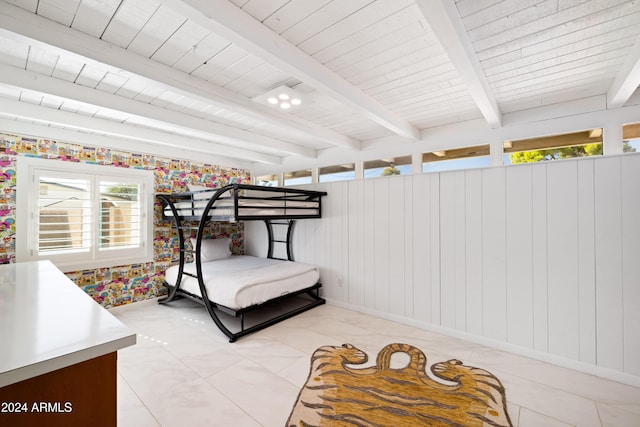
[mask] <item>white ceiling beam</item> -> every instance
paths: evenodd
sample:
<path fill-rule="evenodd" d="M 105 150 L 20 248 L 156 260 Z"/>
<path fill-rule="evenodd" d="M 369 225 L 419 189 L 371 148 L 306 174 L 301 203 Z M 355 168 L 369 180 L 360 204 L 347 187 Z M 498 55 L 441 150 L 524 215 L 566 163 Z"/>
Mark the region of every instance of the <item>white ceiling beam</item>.
<path fill-rule="evenodd" d="M 164 147 L 174 147 L 173 153 L 185 150 L 213 155 L 217 155 L 229 158 L 275 164 L 281 164 L 281 158 L 252 151 L 223 146 L 219 144 L 187 137 L 180 137 L 142 127 L 125 124 L 36 105 L 19 101 L 0 98 L 0 115 L 10 118 L 18 118 L 24 120 L 32 120 L 42 123 L 49 123 L 55 126 L 63 126 L 85 132 L 86 136 L 85 144 L 93 138 L 86 133 L 94 132 L 128 140 L 149 143 L 154 143 Z"/>
<path fill-rule="evenodd" d="M 0 116 L 0 126 L 5 134 L 13 134 L 30 137 L 51 139 L 56 141 L 90 146 L 107 147 L 111 149 L 165 157 L 173 159 L 181 158 L 187 160 L 197 159 L 202 162 L 216 165 L 246 169 L 253 168 L 255 164 L 245 161 L 241 161 L 190 149 L 183 149 L 176 153 L 175 148 L 162 146 L 155 143 L 148 143 L 104 135 L 90 134 L 75 130 L 50 126 L 49 125 L 4 118 Z"/>
<path fill-rule="evenodd" d="M 415 0 L 425 18 L 431 27 L 460 76 L 465 83 L 473 99 L 489 125 L 493 128 L 500 127 L 502 122 L 502 114 L 484 73 L 453 0 Z"/>
<path fill-rule="evenodd" d="M 232 147 L 216 144 L 215 148 L 240 150 L 249 146 L 253 145 L 259 148 L 265 146 L 292 155 L 315 158 L 317 154 L 315 150 L 246 131 L 179 112 L 162 108 L 138 101 L 133 100 L 80 85 L 9 66 L 0 64 L 0 82 L 17 87 L 115 111 L 122 112 L 157 123 L 164 127 L 169 126 L 173 132 L 187 136 L 195 136 L 201 139 L 232 145 Z M 258 155 L 254 150 L 246 153 L 254 153 Z"/>
<path fill-rule="evenodd" d="M 142 79 L 148 83 L 201 102 L 212 104 L 222 108 L 234 111 L 241 115 L 290 129 L 312 141 L 321 141 L 332 145 L 361 150 L 361 142 L 353 138 L 289 114 L 258 103 L 239 94 L 132 52 L 34 14 L 15 6 L 0 1 L 0 35 L 17 40 L 27 40 L 50 52 L 67 55 L 72 54 L 89 65 L 98 67 L 127 78 Z"/>
<path fill-rule="evenodd" d="M 608 108 L 614 108 L 623 106 L 629 99 L 635 91 L 640 85 L 640 37 L 639 35 L 622 67 L 619 71 L 607 94 L 607 104 Z"/>
<path fill-rule="evenodd" d="M 315 88 L 324 92 L 341 103 L 362 114 L 398 135 L 415 140 L 419 140 L 419 130 L 414 126 L 391 111 L 332 71 L 281 36 L 277 34 L 228 0 L 160 0 L 160 2 L 234 44 L 264 60 L 279 69 L 289 73 Z"/>

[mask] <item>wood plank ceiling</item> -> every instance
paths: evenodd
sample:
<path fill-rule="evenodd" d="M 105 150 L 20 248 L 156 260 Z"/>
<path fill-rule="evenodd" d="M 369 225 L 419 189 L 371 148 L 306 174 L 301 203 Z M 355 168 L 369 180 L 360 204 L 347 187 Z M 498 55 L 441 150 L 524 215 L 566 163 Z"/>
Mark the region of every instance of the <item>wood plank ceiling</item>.
<path fill-rule="evenodd" d="M 337 147 L 360 151 L 367 141 L 392 136 L 413 140 L 420 139 L 420 129 L 483 118 L 491 128 L 501 126 L 502 114 L 606 93 L 610 108 L 623 106 L 640 84 L 640 1 L 608 0 L 230 0 L 0 0 L 0 132 L 21 131 L 90 144 L 92 140 L 116 147 L 138 144 L 138 148 L 164 155 L 188 155 L 212 161 L 249 165 L 253 162 L 279 164 L 284 157 L 315 158 L 321 150 Z M 283 111 L 254 99 L 279 86 L 286 86 L 301 94 L 303 105 Z"/>

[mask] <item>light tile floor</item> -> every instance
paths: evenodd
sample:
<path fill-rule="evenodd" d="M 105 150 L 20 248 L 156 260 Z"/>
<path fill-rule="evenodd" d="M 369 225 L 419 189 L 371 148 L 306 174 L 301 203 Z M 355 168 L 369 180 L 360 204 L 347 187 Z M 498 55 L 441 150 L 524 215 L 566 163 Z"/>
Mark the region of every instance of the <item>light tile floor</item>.
<path fill-rule="evenodd" d="M 389 343 L 404 342 L 420 348 L 426 353 L 429 364 L 456 358 L 467 364 L 489 370 L 501 380 L 506 389 L 509 413 L 514 426 L 640 426 L 640 389 L 428 331 L 329 305 L 321 306 L 230 344 L 213 323 L 203 307 L 182 299 L 168 306 L 149 301 L 113 308 L 111 312 L 138 334 L 138 344 L 118 352 L 118 418 L 120 427 L 169 426 L 191 427 L 196 426 L 284 426 L 299 391 L 308 376 L 310 355 L 320 346 L 350 343 L 367 352 L 371 365 L 380 349 Z M 404 363 L 399 357 L 394 363 Z"/>

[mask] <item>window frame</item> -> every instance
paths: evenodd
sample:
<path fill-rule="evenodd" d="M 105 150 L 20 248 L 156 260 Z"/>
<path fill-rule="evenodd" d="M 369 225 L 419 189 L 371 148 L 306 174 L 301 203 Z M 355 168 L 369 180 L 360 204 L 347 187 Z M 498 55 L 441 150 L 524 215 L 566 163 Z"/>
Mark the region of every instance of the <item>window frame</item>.
<path fill-rule="evenodd" d="M 143 263 L 153 261 L 153 244 L 154 180 L 153 171 L 140 169 L 112 168 L 102 165 L 65 162 L 56 160 L 26 157 L 18 157 L 17 162 L 16 203 L 16 214 L 20 220 L 16 222 L 16 261 L 21 262 L 48 259 L 63 271 L 73 271 Z M 94 189 L 92 193 L 91 230 L 91 242 L 88 251 L 71 250 L 60 253 L 38 253 L 39 221 L 37 217 L 40 188 L 39 176 L 43 173 L 61 177 L 88 179 Z M 140 218 L 138 223 L 140 228 L 140 247 L 110 248 L 100 249 L 98 243 L 101 238 L 100 216 L 98 211 L 102 208 L 99 187 L 101 182 L 109 181 L 136 184 L 140 185 Z"/>

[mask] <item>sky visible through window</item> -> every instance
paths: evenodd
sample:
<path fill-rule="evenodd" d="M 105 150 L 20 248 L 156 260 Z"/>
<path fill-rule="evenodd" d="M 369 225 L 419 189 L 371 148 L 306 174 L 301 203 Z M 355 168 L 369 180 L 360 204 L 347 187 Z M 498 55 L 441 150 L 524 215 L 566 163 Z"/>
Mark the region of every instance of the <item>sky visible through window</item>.
<path fill-rule="evenodd" d="M 477 157 L 464 158 L 462 159 L 446 160 L 434 162 L 425 162 L 423 165 L 423 172 L 441 172 L 459 169 L 469 169 L 473 168 L 486 167 L 490 166 L 490 156 L 479 156 Z"/>
<path fill-rule="evenodd" d="M 355 179 L 355 171 L 346 171 L 345 172 L 341 172 L 319 175 L 319 182 L 323 183 L 326 182 L 331 182 L 340 181 L 351 180 Z"/>
<path fill-rule="evenodd" d="M 285 186 L 299 185 L 310 184 L 312 181 L 310 176 L 307 177 L 291 178 L 285 180 Z"/>

